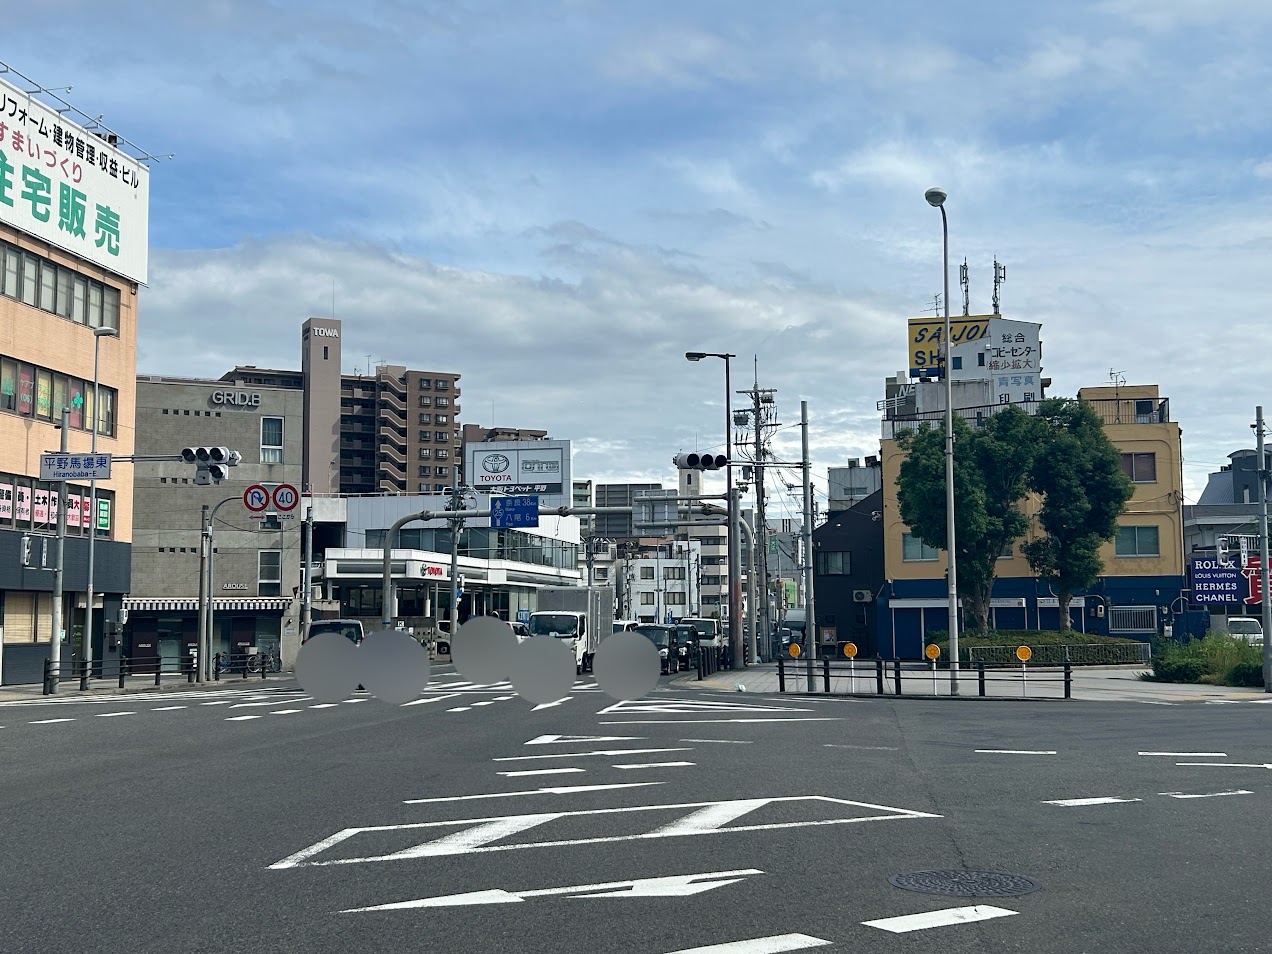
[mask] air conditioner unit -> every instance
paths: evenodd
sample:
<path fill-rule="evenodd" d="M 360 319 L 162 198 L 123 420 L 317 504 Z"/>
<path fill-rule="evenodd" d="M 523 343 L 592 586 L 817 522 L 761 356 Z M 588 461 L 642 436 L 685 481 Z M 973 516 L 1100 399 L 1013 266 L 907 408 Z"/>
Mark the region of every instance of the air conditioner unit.
<path fill-rule="evenodd" d="M 868 603 L 873 601 L 873 596 L 872 591 L 865 589 L 855 589 L 853 592 L 853 601 L 859 603 Z"/>

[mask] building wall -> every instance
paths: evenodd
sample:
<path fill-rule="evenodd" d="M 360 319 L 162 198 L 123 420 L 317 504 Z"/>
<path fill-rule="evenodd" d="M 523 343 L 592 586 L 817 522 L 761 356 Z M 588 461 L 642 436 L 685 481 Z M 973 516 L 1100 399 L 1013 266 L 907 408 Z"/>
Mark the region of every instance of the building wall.
<path fill-rule="evenodd" d="M 311 318 L 303 323 L 301 334 L 301 364 L 304 383 L 303 414 L 305 430 L 303 436 L 302 489 L 319 494 L 339 492 L 340 486 L 341 345 L 341 323 L 334 319 Z"/>

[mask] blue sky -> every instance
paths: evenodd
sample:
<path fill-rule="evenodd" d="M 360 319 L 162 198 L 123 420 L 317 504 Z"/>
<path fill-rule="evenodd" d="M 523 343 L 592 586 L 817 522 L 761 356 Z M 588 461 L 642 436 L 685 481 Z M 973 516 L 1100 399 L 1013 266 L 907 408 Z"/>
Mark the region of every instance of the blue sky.
<path fill-rule="evenodd" d="M 1271 5 L 1257 0 L 988 3 L 699 2 L 278 2 L 96 3 L 54 0 L 40 17 L 6 16 L 4 60 L 46 86 L 74 85 L 68 99 L 151 151 L 177 157 L 152 166 L 150 286 L 141 295 L 140 371 L 213 376 L 238 363 L 295 366 L 300 321 L 333 310 L 345 323 L 345 356 L 462 372 L 463 420 L 538 428 L 575 441 L 579 476 L 671 480 L 670 455 L 718 444 L 723 382 L 718 365 L 685 363 L 684 350 L 737 352 L 735 385 L 748 385 L 753 354 L 788 424 L 809 400 L 816 470 L 877 451 L 883 378 L 904 366 L 906 318 L 922 313 L 940 287 L 940 218 L 922 199 L 934 183 L 950 192 L 951 260 L 971 265 L 973 313 L 988 312 L 994 256 L 1007 265 L 1003 315 L 1041 322 L 1051 394 L 1071 395 L 1120 371 L 1130 383 L 1159 383 L 1183 429 L 1189 499 L 1232 450 L 1248 445 L 1255 404 L 1272 402 L 1258 358 L 1269 351 L 1267 266 L 1272 248 Z M 92 37 L 91 52 L 69 56 L 58 35 Z M 781 431 L 780 453 L 797 456 L 797 433 Z"/>

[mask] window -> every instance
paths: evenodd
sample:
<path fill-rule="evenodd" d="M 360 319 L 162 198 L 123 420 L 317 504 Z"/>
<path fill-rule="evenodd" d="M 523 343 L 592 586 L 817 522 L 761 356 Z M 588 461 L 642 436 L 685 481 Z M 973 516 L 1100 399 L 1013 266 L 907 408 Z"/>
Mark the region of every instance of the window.
<path fill-rule="evenodd" d="M 440 493 L 444 492 L 447 488 L 442 484 L 434 484 L 433 489 L 435 493 Z"/>
<path fill-rule="evenodd" d="M 939 559 L 940 552 L 938 548 L 929 546 L 912 533 L 904 533 L 903 538 L 903 561 L 909 562 L 916 561 L 934 561 Z"/>
<path fill-rule="evenodd" d="M 36 416 L 51 420 L 52 416 L 52 372 L 40 368 L 37 374 L 36 381 Z"/>
<path fill-rule="evenodd" d="M 449 467 L 443 466 L 434 466 L 434 477 L 444 477 L 449 475 Z"/>
<path fill-rule="evenodd" d="M 654 579 L 654 567 L 648 566 L 640 566 L 640 578 L 644 580 L 650 580 Z"/>
<path fill-rule="evenodd" d="M 962 356 L 954 356 L 952 360 L 952 366 L 954 370 L 962 370 Z"/>
<path fill-rule="evenodd" d="M 57 268 L 46 263 L 40 271 L 40 284 L 39 307 L 43 310 L 55 313 L 57 278 Z"/>
<path fill-rule="evenodd" d="M 431 387 L 431 381 L 429 378 L 419 377 L 417 382 L 419 390 L 429 390 Z"/>
<path fill-rule="evenodd" d="M 90 327 L 97 328 L 103 326 L 103 286 L 93 281 L 89 284 L 88 307 L 88 323 Z"/>
<path fill-rule="evenodd" d="M 72 309 L 71 320 L 81 324 L 86 324 L 87 318 L 88 283 L 86 278 L 76 275 L 73 280 L 72 299 Z"/>
<path fill-rule="evenodd" d="M 1121 466 L 1124 473 L 1135 483 L 1156 483 L 1156 470 L 1155 453 L 1122 453 L 1121 458 Z"/>
<path fill-rule="evenodd" d="M 21 295 L 21 299 L 25 304 L 33 306 L 37 305 L 37 297 L 39 258 L 27 252 L 23 257 L 23 269 Z"/>
<path fill-rule="evenodd" d="M 426 395 L 420 395 L 418 400 L 419 402 L 419 407 L 432 407 L 432 400 L 430 396 Z"/>
<path fill-rule="evenodd" d="M 279 417 L 261 417 L 261 464 L 282 464 L 283 458 L 284 419 Z"/>
<path fill-rule="evenodd" d="M 978 355 L 978 367 L 984 367 L 986 363 L 986 357 L 984 352 L 980 352 Z"/>
<path fill-rule="evenodd" d="M 281 550 L 260 550 L 258 554 L 258 596 L 280 596 L 281 584 Z"/>
<path fill-rule="evenodd" d="M 6 358 L 0 360 L 0 410 L 15 412 L 17 408 L 17 362 L 12 359 Z"/>
<path fill-rule="evenodd" d="M 663 578 L 666 580 L 682 580 L 686 579 L 686 568 L 682 566 L 670 566 L 663 568 Z"/>
<path fill-rule="evenodd" d="M 420 482 L 418 485 L 418 493 L 427 493 L 429 485 L 427 483 Z M 422 471 L 427 469 L 425 468 L 421 468 Z M 425 474 L 420 474 L 423 476 Z"/>
<path fill-rule="evenodd" d="M 1014 555 L 1014 548 L 1012 542 L 1007 542 L 996 559 L 1011 559 Z"/>
<path fill-rule="evenodd" d="M 426 477 L 430 476 L 430 467 L 427 465 L 418 465 L 418 477 Z"/>
<path fill-rule="evenodd" d="M 449 455 L 448 450 L 444 448 L 438 448 L 436 451 L 435 458 L 441 460 L 448 459 Z"/>
<path fill-rule="evenodd" d="M 418 416 L 418 424 L 422 426 L 431 424 L 432 422 L 431 414 L 427 413 L 420 413 Z"/>
<path fill-rule="evenodd" d="M 448 436 L 447 432 L 443 431 L 435 431 L 434 434 L 434 439 L 438 442 L 445 442 L 448 440 Z"/>
<path fill-rule="evenodd" d="M 449 416 L 445 414 L 438 414 L 436 417 L 436 423 L 439 425 L 445 425 L 449 423 Z"/>
<path fill-rule="evenodd" d="M 436 407 L 449 407 L 450 403 L 449 398 L 440 396 L 436 400 Z"/>
<path fill-rule="evenodd" d="M 419 433 L 419 442 L 427 442 L 431 441 L 431 431 L 420 430 Z"/>
<path fill-rule="evenodd" d="M 99 417 L 98 432 L 103 435 L 115 436 L 115 429 L 116 391 L 112 389 L 101 388 L 100 405 L 97 410 Z"/>
<path fill-rule="evenodd" d="M 2 292 L 5 296 L 16 299 L 19 297 L 20 281 L 20 266 L 21 256 L 17 249 L 10 246 L 2 246 L 0 250 L 4 256 Z"/>
<path fill-rule="evenodd" d="M 818 575 L 845 575 L 851 572 L 849 551 L 826 551 L 816 553 L 817 560 L 816 571 Z"/>
<path fill-rule="evenodd" d="M 655 605 L 655 593 L 651 592 L 643 592 L 639 595 L 641 596 L 641 605 Z"/>
<path fill-rule="evenodd" d="M 323 345 L 323 360 L 329 360 L 329 346 Z"/>
<path fill-rule="evenodd" d="M 595 582 L 604 582 L 608 581 L 608 567 L 594 567 L 593 578 Z"/>
<path fill-rule="evenodd" d="M 687 604 L 686 593 L 677 592 L 669 592 L 665 594 L 665 604 L 668 606 L 682 606 Z"/>
<path fill-rule="evenodd" d="M 1157 526 L 1135 526 L 1131 527 L 1119 527 L 1116 538 L 1115 551 L 1117 557 L 1155 557 L 1160 555 L 1159 548 L 1159 532 Z"/>
<path fill-rule="evenodd" d="M 426 447 L 419 448 L 419 455 L 420 459 L 428 460 L 431 456 L 431 449 Z"/>
<path fill-rule="evenodd" d="M 436 389 L 439 390 L 447 390 L 449 387 L 449 381 L 444 379 L 438 379 L 435 381 Z"/>

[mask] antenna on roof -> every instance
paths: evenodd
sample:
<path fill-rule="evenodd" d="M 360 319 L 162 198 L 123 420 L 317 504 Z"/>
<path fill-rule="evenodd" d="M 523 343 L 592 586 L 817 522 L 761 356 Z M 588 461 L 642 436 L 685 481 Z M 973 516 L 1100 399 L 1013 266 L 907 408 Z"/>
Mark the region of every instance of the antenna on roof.
<path fill-rule="evenodd" d="M 1006 278 L 1006 270 L 1005 265 L 999 263 L 995 258 L 993 265 L 994 274 L 993 285 L 993 295 L 992 300 L 993 308 L 993 312 L 996 316 L 1000 314 L 1000 294 L 999 289 L 1001 284 L 1005 282 Z"/>
<path fill-rule="evenodd" d="M 970 288 L 968 264 L 966 258 L 960 267 L 960 283 L 962 287 L 963 299 L 963 315 L 966 316 L 970 315 Z"/>
<path fill-rule="evenodd" d="M 941 304 L 942 300 L 942 295 L 939 293 L 934 296 L 932 305 L 924 309 L 925 314 L 930 311 L 934 313 L 935 315 L 940 316 L 942 312 Z"/>

